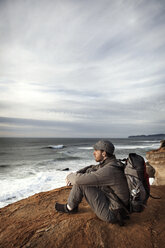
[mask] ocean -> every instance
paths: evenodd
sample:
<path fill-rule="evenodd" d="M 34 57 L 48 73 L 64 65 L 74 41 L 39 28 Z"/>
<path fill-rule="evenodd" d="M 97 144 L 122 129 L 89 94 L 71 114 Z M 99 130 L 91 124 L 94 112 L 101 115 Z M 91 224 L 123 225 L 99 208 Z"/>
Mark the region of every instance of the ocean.
<path fill-rule="evenodd" d="M 65 186 L 65 179 L 68 174 L 86 166 L 96 163 L 93 157 L 93 144 L 97 142 L 100 139 L 86 138 L 12 138 L 0 138 L 0 208 L 24 198 L 25 198 L 39 192 L 47 191 L 59 187 Z M 115 151 L 116 157 L 121 159 L 127 157 L 130 152 L 135 152 L 144 157 L 147 151 L 159 148 L 160 144 L 160 140 L 124 139 L 110 139 L 115 146 Z"/>

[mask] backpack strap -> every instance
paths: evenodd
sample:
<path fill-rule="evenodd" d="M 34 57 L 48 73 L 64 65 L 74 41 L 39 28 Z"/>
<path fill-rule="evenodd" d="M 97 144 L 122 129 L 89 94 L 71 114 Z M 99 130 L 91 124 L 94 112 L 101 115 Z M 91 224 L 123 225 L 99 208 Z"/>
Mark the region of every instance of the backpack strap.
<path fill-rule="evenodd" d="M 128 175 L 138 178 L 137 171 L 135 169 L 131 168 L 129 168 L 127 167 L 125 171 L 125 175 Z"/>
<path fill-rule="evenodd" d="M 161 199 L 163 198 L 159 197 L 152 196 L 150 193 L 149 196 L 150 197 L 154 199 Z"/>

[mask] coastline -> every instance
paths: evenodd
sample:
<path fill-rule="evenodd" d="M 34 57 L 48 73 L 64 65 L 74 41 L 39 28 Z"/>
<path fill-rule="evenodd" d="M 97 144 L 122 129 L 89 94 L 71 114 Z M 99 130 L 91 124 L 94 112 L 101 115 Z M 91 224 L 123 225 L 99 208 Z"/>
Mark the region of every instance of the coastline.
<path fill-rule="evenodd" d="M 17 201 L 23 199 L 36 193 L 48 191 L 65 185 L 65 179 L 68 173 L 74 172 L 82 168 L 91 164 L 95 164 L 92 153 L 92 145 L 98 139 L 70 139 L 66 138 L 50 139 L 45 139 L 27 138 L 18 139 L 11 138 L 13 139 L 5 139 L 5 142 L 0 142 L 1 155 L 0 166 L 0 186 L 1 190 L 0 195 L 0 207 L 4 206 Z M 159 141 L 149 141 L 145 140 L 141 141 L 126 139 L 112 139 L 115 145 L 116 151 L 116 157 L 121 159 L 127 157 L 130 152 L 135 152 L 145 158 L 146 151 L 158 148 L 159 146 Z M 69 169 L 68 171 L 64 171 L 65 167 Z"/>

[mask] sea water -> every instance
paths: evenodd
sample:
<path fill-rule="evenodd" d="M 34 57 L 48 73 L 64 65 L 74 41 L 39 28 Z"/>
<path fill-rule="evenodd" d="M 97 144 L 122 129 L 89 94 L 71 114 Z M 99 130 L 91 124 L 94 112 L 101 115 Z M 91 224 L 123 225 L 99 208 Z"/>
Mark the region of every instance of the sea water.
<path fill-rule="evenodd" d="M 63 186 L 65 186 L 65 179 L 68 174 L 76 171 L 88 165 L 96 164 L 93 155 L 93 144 L 97 142 L 99 139 L 65 138 L 0 138 L 0 208 L 36 193 L 46 191 Z M 128 156 L 128 153 L 135 152 L 144 157 L 147 151 L 157 149 L 160 145 L 160 140 L 148 140 L 126 139 L 110 139 L 115 146 L 115 151 L 116 157 L 122 159 Z"/>

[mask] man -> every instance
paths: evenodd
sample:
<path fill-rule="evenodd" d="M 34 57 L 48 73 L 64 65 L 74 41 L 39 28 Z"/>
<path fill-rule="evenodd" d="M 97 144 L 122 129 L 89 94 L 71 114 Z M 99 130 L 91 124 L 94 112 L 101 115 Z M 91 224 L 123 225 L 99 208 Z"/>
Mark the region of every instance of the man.
<path fill-rule="evenodd" d="M 119 224 L 123 225 L 123 220 L 126 216 L 125 210 L 128 205 L 129 199 L 129 193 L 126 179 L 123 171 L 118 164 L 114 154 L 114 145 L 109 141 L 103 140 L 99 140 L 94 146 L 94 153 L 93 153 L 96 162 L 99 162 L 99 164 L 86 167 L 74 173 L 69 174 L 66 179 L 67 185 L 73 185 L 72 189 L 69 196 L 67 204 L 56 203 L 55 208 L 58 212 L 69 213 L 74 213 L 78 212 L 78 206 L 82 199 L 84 197 L 92 209 L 98 217 L 102 220 L 110 223 L 114 223 L 119 222 Z"/>

